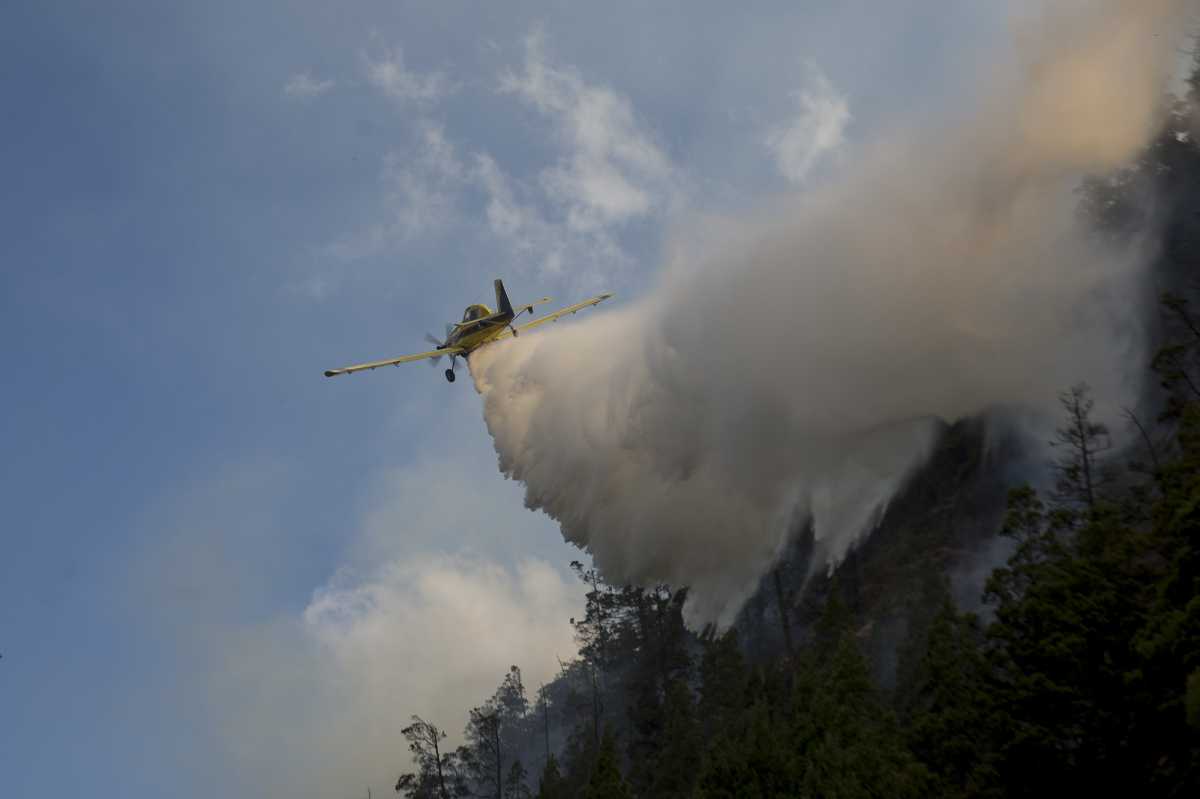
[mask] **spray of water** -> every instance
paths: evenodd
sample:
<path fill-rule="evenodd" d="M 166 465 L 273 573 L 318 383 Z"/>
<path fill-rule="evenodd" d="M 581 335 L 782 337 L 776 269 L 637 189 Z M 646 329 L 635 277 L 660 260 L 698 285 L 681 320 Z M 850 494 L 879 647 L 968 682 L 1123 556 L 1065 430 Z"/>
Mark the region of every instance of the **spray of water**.
<path fill-rule="evenodd" d="M 654 291 L 634 303 L 543 335 L 525 337 L 477 352 L 470 364 L 503 472 L 526 485 L 526 502 L 557 519 L 567 539 L 588 550 L 609 580 L 637 583 L 690 585 L 689 622 L 726 624 L 777 556 L 797 518 L 811 517 L 824 559 L 836 562 L 929 451 L 940 423 L 1006 406 L 1053 414 L 1059 389 L 1085 379 L 1108 409 L 1132 401 L 1143 366 L 1139 297 L 1148 252 L 1103 244 L 1078 217 L 1073 189 L 1082 173 L 1114 169 L 1135 154 L 1155 129 L 1158 102 L 1174 50 L 1166 41 L 1185 5 L 1181 0 L 1106 0 L 1055 4 L 1019 34 L 1017 74 L 984 76 L 972 109 L 948 114 L 935 124 L 911 122 L 861 150 L 837 181 L 735 219 L 704 219 L 674 238 Z"/>

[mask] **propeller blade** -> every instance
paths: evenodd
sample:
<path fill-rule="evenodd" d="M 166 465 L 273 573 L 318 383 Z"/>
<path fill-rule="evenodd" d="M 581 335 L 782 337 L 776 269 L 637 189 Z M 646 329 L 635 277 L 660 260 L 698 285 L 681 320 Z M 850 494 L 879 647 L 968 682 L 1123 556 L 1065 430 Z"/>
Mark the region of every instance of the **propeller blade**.
<path fill-rule="evenodd" d="M 444 342 L 438 339 L 432 334 L 427 332 L 424 337 L 427 342 L 438 348 L 444 347 Z M 441 355 L 431 358 L 427 361 L 431 367 L 437 367 L 442 357 Z"/>

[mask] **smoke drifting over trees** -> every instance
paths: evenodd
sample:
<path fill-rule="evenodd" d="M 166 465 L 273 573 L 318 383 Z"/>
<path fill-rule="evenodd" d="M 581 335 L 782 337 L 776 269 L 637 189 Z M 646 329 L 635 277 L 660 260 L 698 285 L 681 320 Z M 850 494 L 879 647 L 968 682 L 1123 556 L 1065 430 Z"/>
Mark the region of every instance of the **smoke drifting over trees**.
<path fill-rule="evenodd" d="M 1086 382 L 1094 388 L 1098 421 L 1108 423 L 1138 396 L 1146 346 L 1142 323 L 1145 268 L 1154 252 L 1136 239 L 1115 247 L 1081 222 L 1075 190 L 1083 173 L 1113 170 L 1135 155 L 1156 129 L 1182 1 L 1058 3 L 1020 36 L 1019 63 L 980 77 L 976 108 L 913 121 L 871 145 L 834 182 L 760 209 L 747 218 L 704 220 L 704 232 L 676 238 L 655 291 L 625 307 L 556 331 L 479 351 L 470 364 L 504 473 L 526 484 L 526 503 L 560 521 L 565 538 L 588 550 L 608 581 L 690 586 L 685 615 L 690 624 L 728 623 L 796 528 L 811 518 L 821 563 L 837 562 L 928 452 L 941 423 L 1002 408 L 1053 416 L 1062 386 Z"/>

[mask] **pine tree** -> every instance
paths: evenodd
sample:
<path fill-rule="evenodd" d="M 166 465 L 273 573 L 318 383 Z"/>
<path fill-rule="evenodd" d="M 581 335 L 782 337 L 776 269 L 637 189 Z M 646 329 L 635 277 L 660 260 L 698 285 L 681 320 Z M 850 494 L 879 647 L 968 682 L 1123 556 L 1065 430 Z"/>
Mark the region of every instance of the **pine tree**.
<path fill-rule="evenodd" d="M 907 739 L 913 754 L 934 774 L 936 795 L 949 798 L 987 795 L 995 785 L 995 713 L 993 699 L 989 691 L 987 662 L 983 650 L 983 632 L 975 615 L 958 613 L 947 591 L 925 637 L 925 647 L 907 691 Z"/>
<path fill-rule="evenodd" d="M 787 706 L 775 704 L 760 695 L 739 716 L 733 724 L 719 731 L 706 752 L 698 778 L 697 795 L 703 799 L 781 799 L 803 795 L 801 789 L 806 763 L 802 753 L 795 744 Z"/>
<path fill-rule="evenodd" d="M 1059 394 L 1059 401 L 1066 415 L 1065 423 L 1057 429 L 1055 439 L 1050 445 L 1060 449 L 1061 454 L 1052 464 L 1057 476 L 1055 499 L 1066 507 L 1081 507 L 1087 512 L 1094 512 L 1101 497 L 1101 487 L 1109 480 L 1100 458 L 1112 446 L 1107 427 L 1091 418 L 1094 405 L 1088 385 L 1080 383 Z"/>
<path fill-rule="evenodd" d="M 701 740 L 699 726 L 694 714 L 693 702 L 690 690 L 682 679 L 671 680 L 667 686 L 663 703 L 663 715 L 664 719 L 662 744 L 652 765 L 649 789 L 645 794 L 663 799 L 686 799 L 693 795 L 700 760 Z"/>
<path fill-rule="evenodd" d="M 1163 495 L 1154 508 L 1153 540 L 1166 565 L 1149 605 L 1145 623 L 1132 642 L 1139 657 L 1138 667 L 1129 674 L 1129 688 L 1142 694 L 1140 705 L 1146 708 L 1143 739 L 1148 741 L 1142 768 L 1153 775 L 1152 785 L 1162 795 L 1184 795 L 1180 786 L 1200 784 L 1200 577 L 1200 402 L 1189 402 L 1179 407 L 1178 455 L 1162 470 Z"/>
<path fill-rule="evenodd" d="M 1137 665 L 1131 641 L 1141 626 L 1154 577 L 1144 552 L 1145 535 L 1124 525 L 1116 514 L 1094 508 L 1083 517 L 1070 507 L 1047 512 L 1030 488 L 1013 491 L 1005 532 L 1018 542 L 1006 566 L 995 571 L 988 582 L 986 597 L 995 604 L 995 619 L 986 632 L 991 644 L 989 656 L 997 702 L 1005 708 L 1007 730 L 998 763 L 1008 792 L 1136 790 L 1142 778 L 1138 750 L 1144 743 L 1133 731 L 1137 728 L 1139 697 L 1130 691 L 1128 675 Z"/>
<path fill-rule="evenodd" d="M 922 797 L 927 794 L 928 772 L 915 759 L 905 745 L 895 720 L 883 705 L 871 681 L 866 662 L 851 635 L 844 635 L 829 658 L 818 670 L 813 691 L 800 693 L 803 705 L 794 711 L 800 725 L 798 739 L 804 753 L 803 795 L 850 797 Z"/>
<path fill-rule="evenodd" d="M 533 795 L 526 784 L 527 772 L 520 759 L 514 759 L 504 781 L 503 799 L 530 799 Z"/>
<path fill-rule="evenodd" d="M 615 740 L 610 729 L 606 728 L 601 741 L 594 769 L 581 795 L 581 799 L 630 799 L 631 795 L 629 788 L 622 776 L 618 764 L 618 758 Z"/>
<path fill-rule="evenodd" d="M 467 742 L 459 751 L 459 757 L 471 783 L 485 795 L 504 799 L 507 770 L 513 765 L 510 759 L 529 730 L 529 706 L 519 668 L 513 665 L 491 698 L 482 705 L 471 710 L 465 733 Z"/>
<path fill-rule="evenodd" d="M 702 734 L 706 740 L 710 739 L 720 730 L 728 727 L 746 706 L 749 674 L 739 646 L 736 630 L 731 629 L 722 635 L 706 642 L 700 666 L 700 695 L 698 712 L 702 727 Z"/>
<path fill-rule="evenodd" d="M 537 799 L 568 799 L 569 794 L 567 782 L 559 770 L 557 759 L 552 753 L 547 760 L 540 781 Z"/>

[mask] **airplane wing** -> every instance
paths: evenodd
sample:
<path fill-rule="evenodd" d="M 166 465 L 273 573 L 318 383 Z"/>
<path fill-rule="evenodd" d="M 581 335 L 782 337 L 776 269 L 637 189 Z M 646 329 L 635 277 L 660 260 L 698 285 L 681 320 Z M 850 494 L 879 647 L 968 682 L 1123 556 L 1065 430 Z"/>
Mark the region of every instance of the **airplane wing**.
<path fill-rule="evenodd" d="M 603 301 L 614 296 L 612 292 L 604 292 L 604 293 L 538 318 L 517 327 L 516 331 L 520 332 L 535 328 L 547 322 L 553 322 L 564 316 L 577 313 L 579 311 L 598 304 Z M 510 329 L 499 335 L 497 339 L 507 338 L 513 335 L 514 330 Z"/>
<path fill-rule="evenodd" d="M 452 347 L 403 356 L 397 358 L 360 364 L 338 369 L 326 370 L 323 375 L 330 377 L 374 369 L 385 366 L 389 366 L 447 355 L 457 355 L 464 352 L 464 348 Z"/>

